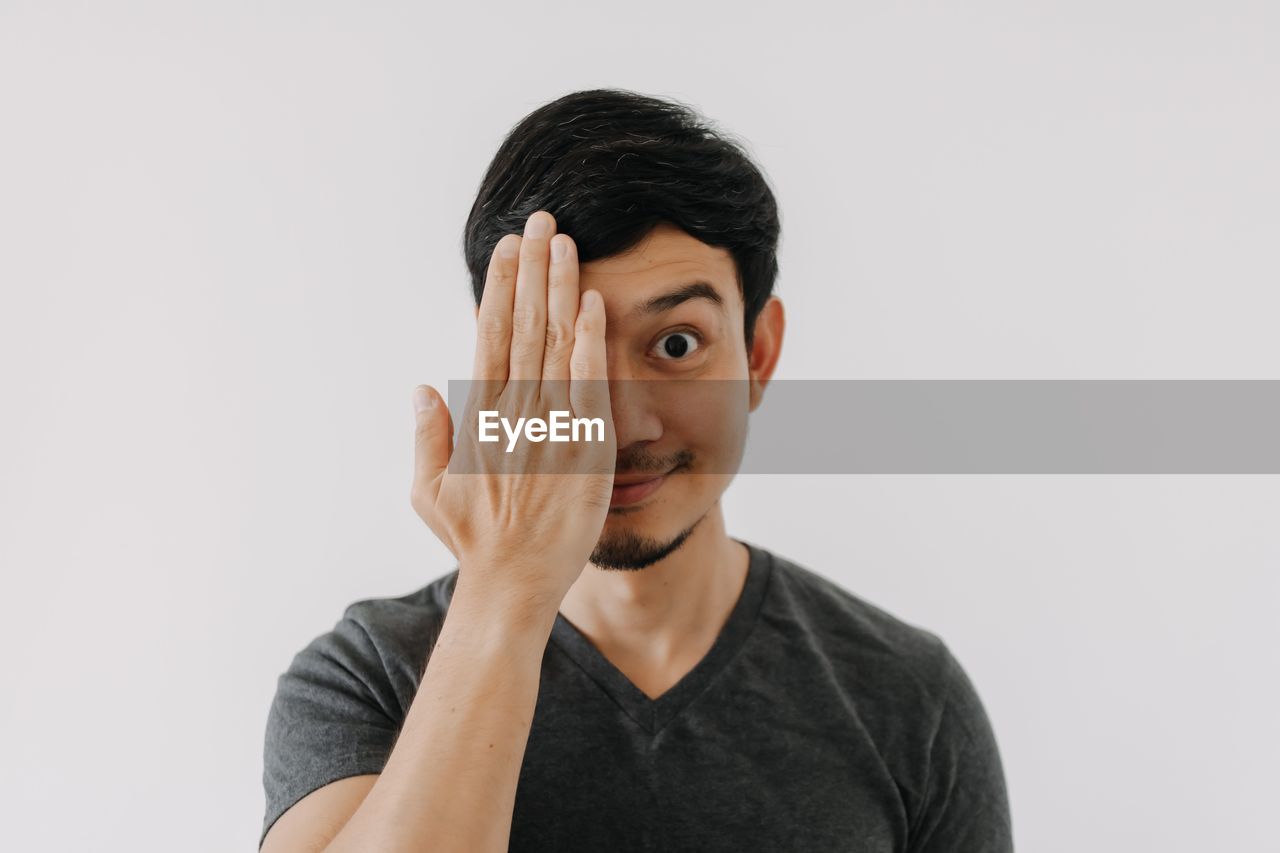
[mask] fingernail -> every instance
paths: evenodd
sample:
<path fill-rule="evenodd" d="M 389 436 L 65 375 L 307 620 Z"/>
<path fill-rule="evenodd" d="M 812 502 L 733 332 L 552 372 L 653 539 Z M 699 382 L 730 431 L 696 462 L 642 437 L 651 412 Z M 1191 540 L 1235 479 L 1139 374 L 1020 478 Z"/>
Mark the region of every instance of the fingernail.
<path fill-rule="evenodd" d="M 593 290 L 587 290 L 582 296 L 582 310 L 594 310 L 600 298 L 598 293 Z"/>
<path fill-rule="evenodd" d="M 514 239 L 507 239 L 510 235 L 504 235 L 497 245 L 497 253 L 499 257 L 506 258 L 514 258 L 517 254 L 520 241 L 518 238 Z"/>
<path fill-rule="evenodd" d="M 550 230 L 550 224 L 548 216 L 539 211 L 533 214 L 526 222 L 525 231 L 525 236 L 534 239 L 539 239 L 546 236 Z"/>
<path fill-rule="evenodd" d="M 414 390 L 413 398 L 415 413 L 421 412 L 434 406 L 435 404 L 435 397 L 423 386 L 419 386 Z"/>
<path fill-rule="evenodd" d="M 551 254 L 554 261 L 561 261 L 566 257 L 567 251 L 567 245 L 565 240 L 553 240 L 551 247 Z"/>

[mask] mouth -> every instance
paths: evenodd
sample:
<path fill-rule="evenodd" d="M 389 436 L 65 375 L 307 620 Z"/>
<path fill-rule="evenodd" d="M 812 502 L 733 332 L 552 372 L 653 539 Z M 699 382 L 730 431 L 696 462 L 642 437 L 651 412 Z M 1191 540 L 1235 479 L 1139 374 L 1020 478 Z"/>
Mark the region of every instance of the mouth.
<path fill-rule="evenodd" d="M 615 477 L 610 502 L 610 508 L 633 505 L 647 498 L 659 489 L 666 481 L 671 471 L 663 474 L 658 474 L 619 476 Z"/>

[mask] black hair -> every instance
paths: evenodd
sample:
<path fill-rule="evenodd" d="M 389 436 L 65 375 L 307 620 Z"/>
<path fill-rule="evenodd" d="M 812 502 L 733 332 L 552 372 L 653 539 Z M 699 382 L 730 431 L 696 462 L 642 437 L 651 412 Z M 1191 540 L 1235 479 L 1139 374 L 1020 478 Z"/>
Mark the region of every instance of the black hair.
<path fill-rule="evenodd" d="M 771 295 L 778 272 L 776 253 L 781 227 L 776 201 L 764 174 L 750 159 L 743 144 L 684 104 L 619 89 L 596 89 L 569 93 L 537 109 L 520 121 L 504 139 L 482 180 L 464 229 L 463 249 L 477 305 L 481 301 L 489 260 L 496 243 L 507 233 L 521 234 L 527 217 L 543 208 L 555 217 L 558 231 L 573 237 L 581 263 L 625 252 L 640 242 L 660 222 L 668 222 L 708 245 L 727 249 L 734 261 L 744 304 L 744 335 L 750 345 L 756 318 Z"/>

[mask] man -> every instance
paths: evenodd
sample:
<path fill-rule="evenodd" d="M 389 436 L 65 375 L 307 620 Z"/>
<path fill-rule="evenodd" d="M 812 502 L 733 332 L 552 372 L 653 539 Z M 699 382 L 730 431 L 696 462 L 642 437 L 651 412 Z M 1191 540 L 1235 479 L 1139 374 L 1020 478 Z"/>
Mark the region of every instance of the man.
<path fill-rule="evenodd" d="M 781 350 L 785 316 L 773 290 L 779 223 L 773 194 L 743 150 L 680 105 L 615 89 L 566 95 L 526 116 L 502 144 L 481 186 L 466 227 L 466 252 L 478 304 L 475 379 L 455 445 L 452 415 L 434 389 L 418 388 L 414 508 L 457 558 L 458 568 L 405 597 L 356 602 L 333 629 L 303 649 L 280 680 L 265 736 L 265 853 L 300 851 L 1006 851 L 1012 848 L 1006 789 L 996 742 L 977 692 L 943 642 L 780 556 L 727 535 L 719 501 L 742 456 L 748 413 L 759 405 Z M 608 425 L 602 441 L 525 441 L 512 456 L 475 435 L 476 413 L 529 418 L 558 410 Z"/>

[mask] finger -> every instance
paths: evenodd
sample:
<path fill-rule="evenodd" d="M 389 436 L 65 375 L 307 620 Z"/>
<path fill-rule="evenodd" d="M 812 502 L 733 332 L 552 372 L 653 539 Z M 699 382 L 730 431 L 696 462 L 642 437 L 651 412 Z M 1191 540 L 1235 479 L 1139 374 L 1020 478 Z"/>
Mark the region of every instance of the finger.
<path fill-rule="evenodd" d="M 575 415 L 587 417 L 607 417 L 610 411 L 607 378 L 607 364 L 605 342 L 605 314 L 602 299 L 597 291 L 589 290 L 582 293 L 579 312 L 576 322 L 574 343 L 570 366 L 570 398 Z"/>
<path fill-rule="evenodd" d="M 486 281 L 477 315 L 477 343 L 473 373 L 474 380 L 504 380 L 508 379 L 508 360 L 510 351 L 512 314 L 521 239 L 520 235 L 508 234 L 499 240 L 492 253 L 486 276 Z"/>
<path fill-rule="evenodd" d="M 569 364 L 574 344 L 574 328 L 579 306 L 579 268 L 573 240 L 566 234 L 556 234 L 551 241 L 551 262 L 548 280 L 546 332 L 543 358 L 542 377 L 544 381 L 567 381 L 569 377 Z"/>
<path fill-rule="evenodd" d="M 527 219 L 519 253 L 519 265 L 515 287 L 515 300 L 512 315 L 509 377 L 510 381 L 535 380 L 541 377 L 546 328 L 547 296 L 547 282 L 549 259 L 549 241 L 554 232 L 555 220 L 549 212 L 539 210 Z"/>
<path fill-rule="evenodd" d="M 452 421 L 449 409 L 437 391 L 429 386 L 424 385 L 414 388 L 414 402 L 416 426 L 415 439 L 415 456 L 412 501 L 416 510 L 433 507 L 438 494 L 441 480 L 447 468 L 452 451 Z"/>

